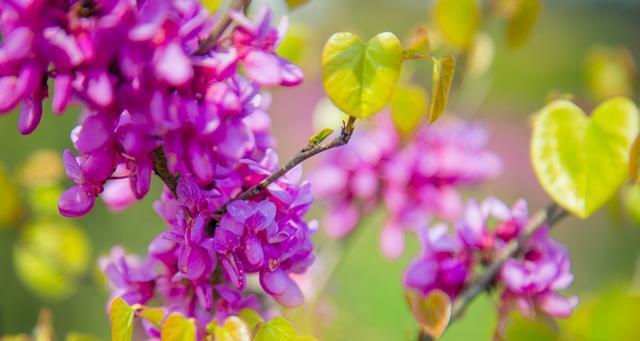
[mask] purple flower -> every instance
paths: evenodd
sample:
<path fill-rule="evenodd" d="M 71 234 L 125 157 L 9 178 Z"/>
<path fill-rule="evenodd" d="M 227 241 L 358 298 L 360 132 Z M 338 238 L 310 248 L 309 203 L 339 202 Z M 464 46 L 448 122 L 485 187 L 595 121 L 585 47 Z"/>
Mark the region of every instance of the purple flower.
<path fill-rule="evenodd" d="M 99 261 L 100 268 L 106 275 L 113 290 L 112 297 L 121 297 L 129 304 L 143 304 L 153 297 L 156 275 L 147 262 L 143 262 L 138 258 L 130 256 L 125 256 L 124 249 L 119 246 L 115 246 L 108 257 L 102 257 Z"/>

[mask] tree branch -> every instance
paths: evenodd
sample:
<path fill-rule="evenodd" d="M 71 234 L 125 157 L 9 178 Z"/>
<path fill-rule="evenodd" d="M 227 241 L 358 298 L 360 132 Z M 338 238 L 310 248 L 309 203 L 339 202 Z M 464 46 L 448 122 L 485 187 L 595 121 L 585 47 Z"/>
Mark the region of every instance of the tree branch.
<path fill-rule="evenodd" d="M 258 195 L 266 188 L 293 168 L 304 161 L 318 154 L 333 148 L 347 144 L 352 136 L 354 129 L 355 118 L 351 116 L 345 124 L 343 121 L 343 126 L 340 135 L 328 142 L 316 146 L 308 145 L 292 157 L 286 164 L 259 183 L 248 189 L 240 194 L 234 199 L 227 201 L 216 213 L 223 214 L 227 207 L 232 201 L 239 200 L 245 200 L 250 199 Z"/>
<path fill-rule="evenodd" d="M 177 197 L 176 191 L 178 180 L 180 176 L 178 175 L 171 174 L 168 168 L 166 157 L 164 150 L 161 146 L 154 148 L 153 167 L 154 171 L 159 178 L 166 184 L 173 194 Z"/>
<path fill-rule="evenodd" d="M 247 8 L 251 1 L 252 0 L 234 0 L 233 2 L 220 20 L 216 24 L 209 35 L 206 39 L 201 41 L 199 45 L 197 50 L 192 54 L 197 55 L 203 55 L 211 51 L 219 39 L 229 26 L 232 20 L 229 14 L 232 11 L 243 11 Z"/>
<path fill-rule="evenodd" d="M 456 299 L 453 304 L 453 309 L 450 323 L 461 317 L 474 299 L 480 294 L 489 290 L 494 282 L 503 264 L 510 258 L 517 257 L 523 253 L 525 244 L 534 233 L 544 226 L 548 226 L 550 228 L 569 214 L 554 203 L 546 208 L 537 212 L 534 216 L 529 219 L 524 231 L 519 238 L 508 243 L 501 251 L 492 263 L 486 268 L 485 272 L 468 286 Z M 430 336 L 420 331 L 418 341 L 427 341 L 432 340 Z"/>

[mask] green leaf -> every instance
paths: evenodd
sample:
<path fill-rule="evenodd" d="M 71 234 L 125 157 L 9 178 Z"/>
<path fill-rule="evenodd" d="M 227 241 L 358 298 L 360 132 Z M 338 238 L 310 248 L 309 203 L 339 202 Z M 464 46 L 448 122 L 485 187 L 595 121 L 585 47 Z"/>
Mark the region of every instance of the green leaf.
<path fill-rule="evenodd" d="M 531 144 L 531 155 L 533 166 L 539 181 L 548 194 L 560 205 L 575 215 L 586 218 L 607 202 L 618 190 L 625 181 L 628 175 L 629 154 L 633 140 L 638 135 L 639 113 L 634 103 L 625 98 L 616 98 L 603 103 L 595 109 L 590 118 L 578 107 L 570 102 L 562 100 L 552 102 L 535 115 Z"/>
<path fill-rule="evenodd" d="M 234 316 L 229 316 L 224 322 L 222 326 L 221 326 L 214 322 L 213 334 L 216 341 L 251 341 L 251 333 L 252 329 L 249 329 L 246 323 L 238 317 Z"/>
<path fill-rule="evenodd" d="M 178 313 L 172 313 L 165 321 L 162 327 L 161 334 L 161 339 L 164 341 L 192 341 L 196 339 L 196 331 L 194 322 L 192 319 L 188 319 Z"/>
<path fill-rule="evenodd" d="M 515 48 L 521 47 L 528 40 L 539 17 L 541 11 L 542 5 L 540 0 L 520 0 L 511 16 L 508 19 L 506 31 L 507 41 L 510 47 Z"/>
<path fill-rule="evenodd" d="M 70 221 L 56 220 L 50 221 L 44 220 L 29 224 L 24 229 L 21 237 L 14 247 L 14 259 L 17 275 L 24 284 L 38 295 L 48 299 L 60 300 L 65 298 L 74 292 L 78 282 L 87 268 L 91 251 L 89 241 L 83 230 L 79 228 Z"/>
<path fill-rule="evenodd" d="M 451 318 L 452 306 L 451 300 L 447 294 L 440 290 L 436 289 L 429 292 L 428 296 L 425 297 L 411 290 L 406 290 L 405 295 L 411 312 L 414 317 L 425 333 L 435 340 L 441 336 L 449 324 Z"/>
<path fill-rule="evenodd" d="M 130 341 L 132 338 L 134 317 L 136 309 L 130 306 L 120 297 L 116 297 L 112 302 L 109 311 L 111 321 L 112 341 Z"/>
<path fill-rule="evenodd" d="M 219 7 L 221 0 L 202 0 L 202 4 L 204 8 L 205 8 L 211 13 L 212 13 L 216 12 Z"/>
<path fill-rule="evenodd" d="M 318 132 L 313 135 L 309 140 L 307 147 L 307 149 L 309 149 L 313 148 L 322 142 L 333 133 L 333 129 L 329 128 L 324 128 Z"/>
<path fill-rule="evenodd" d="M 16 186 L 11 179 L 3 164 L 1 162 L 0 165 L 0 228 L 5 227 L 9 227 L 17 223 L 21 215 L 21 210 L 18 191 Z"/>
<path fill-rule="evenodd" d="M 419 26 L 411 43 L 408 48 L 403 51 L 403 59 L 408 60 L 427 58 L 430 54 L 430 44 L 428 36 L 426 30 Z"/>
<path fill-rule="evenodd" d="M 280 317 L 276 317 L 261 325 L 260 325 L 257 331 L 253 340 L 256 341 L 289 341 L 293 340 L 297 335 L 296 331 L 288 321 Z"/>
<path fill-rule="evenodd" d="M 427 113 L 427 108 L 428 96 L 425 90 L 420 86 L 413 84 L 402 85 L 398 84 L 395 88 L 391 102 L 391 111 L 393 121 L 398 131 L 405 137 L 410 137 L 419 125 L 426 119 Z"/>
<path fill-rule="evenodd" d="M 429 110 L 429 123 L 433 123 L 443 114 L 446 109 L 454 76 L 456 63 L 453 54 L 442 58 L 433 58 L 432 90 L 431 100 Z"/>
<path fill-rule="evenodd" d="M 438 28 L 448 43 L 457 48 L 466 48 L 470 46 L 474 38 L 480 22 L 480 10 L 477 0 L 438 0 L 435 6 L 435 19 Z"/>
<path fill-rule="evenodd" d="M 322 69 L 323 83 L 328 96 L 341 111 L 358 118 L 365 118 L 382 110 L 390 101 L 395 83 L 399 77 L 403 60 L 402 58 L 403 50 L 399 39 L 392 33 L 387 32 L 378 34 L 366 43 L 361 38 L 354 34 L 346 32 L 334 34 L 325 45 L 322 57 Z"/>
<path fill-rule="evenodd" d="M 259 324 L 264 322 L 264 319 L 254 310 L 247 308 L 245 308 L 240 311 L 238 315 L 247 325 L 250 331 L 253 331 L 256 327 Z"/>

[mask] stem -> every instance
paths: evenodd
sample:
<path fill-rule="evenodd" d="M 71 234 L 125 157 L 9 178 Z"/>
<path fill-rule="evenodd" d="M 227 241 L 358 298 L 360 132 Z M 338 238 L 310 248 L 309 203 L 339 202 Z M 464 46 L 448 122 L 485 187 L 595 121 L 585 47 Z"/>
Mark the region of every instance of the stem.
<path fill-rule="evenodd" d="M 178 175 L 171 174 L 168 168 L 166 157 L 163 147 L 158 147 L 154 150 L 153 167 L 154 171 L 159 178 L 166 184 L 173 194 L 177 197 L 176 191 L 178 180 L 180 176 Z"/>
<path fill-rule="evenodd" d="M 485 272 L 467 287 L 456 299 L 453 304 L 453 309 L 450 323 L 461 317 L 474 299 L 480 294 L 489 290 L 494 282 L 503 264 L 510 258 L 519 256 L 524 250 L 524 246 L 531 236 L 541 228 L 545 226 L 551 227 L 568 215 L 564 209 L 560 209 L 554 202 L 546 208 L 537 212 L 528 222 L 523 233 L 519 238 L 508 243 L 501 251 L 493 262 L 486 268 Z M 425 341 L 432 340 L 430 336 L 426 334 L 421 330 L 418 337 L 418 341 Z"/>
<path fill-rule="evenodd" d="M 247 8 L 251 1 L 252 0 L 235 0 L 230 6 L 227 11 L 216 25 L 206 39 L 201 41 L 197 49 L 194 53 L 194 55 L 203 55 L 211 51 L 219 39 L 229 26 L 232 20 L 228 14 L 232 11 L 243 11 Z"/>
<path fill-rule="evenodd" d="M 343 123 L 341 134 L 329 142 L 312 147 L 307 146 L 292 157 L 286 164 L 259 183 L 238 195 L 235 199 L 229 200 L 216 212 L 221 214 L 225 211 L 228 204 L 235 200 L 245 200 L 250 199 L 258 195 L 266 188 L 293 168 L 311 157 L 328 150 L 348 143 L 353 133 L 354 129 L 355 118 L 350 116 L 346 124 Z"/>

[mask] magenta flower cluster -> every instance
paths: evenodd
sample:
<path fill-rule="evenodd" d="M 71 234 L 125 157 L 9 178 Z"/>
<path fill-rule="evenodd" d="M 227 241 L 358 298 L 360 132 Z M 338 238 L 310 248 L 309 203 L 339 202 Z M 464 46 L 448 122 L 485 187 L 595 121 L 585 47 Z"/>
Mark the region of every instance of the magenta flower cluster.
<path fill-rule="evenodd" d="M 420 231 L 422 252 L 410 265 L 404 274 L 404 285 L 427 296 L 431 290 L 439 289 L 447 293 L 454 300 L 474 277 L 474 269 L 481 265 L 488 265 L 507 243 L 521 236 L 529 219 L 526 201 L 519 200 L 510 208 L 499 200 L 491 198 L 479 204 L 473 200 L 468 203 L 463 216 L 455 225 L 455 231 L 451 232 L 446 224 L 440 223 Z M 506 313 L 514 306 L 525 316 L 533 317 L 539 311 L 553 317 L 566 317 L 570 315 L 577 303 L 577 297 L 564 297 L 558 292 L 567 288 L 574 279 L 570 269 L 571 265 L 567 248 L 550 237 L 548 233 L 548 227 L 544 226 L 533 234 L 523 247 L 525 253 L 519 258 L 510 258 L 502 265 L 495 285 L 502 289 L 500 311 Z"/>
<path fill-rule="evenodd" d="M 124 209 L 148 193 L 152 175 L 159 157 L 166 162 L 166 173 L 180 177 L 176 188 L 166 188 L 155 207 L 170 227 L 150 244 L 148 257 L 140 259 L 125 255 L 119 247 L 100 263 L 116 294 L 132 304 L 160 298 L 168 311 L 179 311 L 203 323 L 258 303 L 255 298 L 242 296 L 248 274 L 257 273 L 265 291 L 283 305 L 294 306 L 302 302 L 301 290 L 288 275 L 303 272 L 313 261 L 313 246 L 309 238 L 316 226 L 303 220 L 311 202 L 309 182 L 301 182 L 301 169 L 296 169 L 272 184 L 258 196 L 247 201 L 234 201 L 223 211 L 223 205 L 276 170 L 279 164 L 270 130 L 270 119 L 266 112 L 270 99 L 261 87 L 292 86 L 302 83 L 303 75 L 299 68 L 278 56 L 275 51 L 286 30 L 286 19 L 276 28 L 271 25 L 271 12 L 265 7 L 260 8 L 253 22 L 240 13 L 231 13 L 232 31 L 217 41 L 210 51 L 199 53 L 199 46 L 221 18 L 211 14 L 196 0 L 36 0 L 26 1 L 0 0 L 0 94 L 0 113 L 7 113 L 20 104 L 19 131 L 28 135 L 37 127 L 43 112 L 43 100 L 50 96 L 53 114 L 62 114 L 70 104 L 78 104 L 83 109 L 78 126 L 71 131 L 71 140 L 77 152 L 65 151 L 62 157 L 68 176 L 76 185 L 64 192 L 59 201 L 59 213 L 72 217 L 84 215 L 92 209 L 98 195 L 114 210 Z"/>
<path fill-rule="evenodd" d="M 389 218 L 385 224 L 380 241 L 383 253 L 392 259 L 402 254 L 404 246 L 404 234 L 406 230 L 418 228 L 434 217 L 453 219 L 460 215 L 462 202 L 459 192 L 459 187 L 478 184 L 499 174 L 501 170 L 500 160 L 494 153 L 487 149 L 488 135 L 485 130 L 476 124 L 454 119 L 444 120 L 435 124 L 421 127 L 407 143 L 403 144 L 388 115 L 379 114 L 370 130 L 358 129 L 348 145 L 326 156 L 322 164 L 313 175 L 314 190 L 318 197 L 327 199 L 328 208 L 322 226 L 331 237 L 342 238 L 351 233 L 365 213 L 369 213 L 384 204 L 388 210 Z"/>

